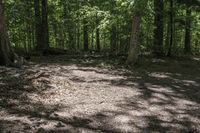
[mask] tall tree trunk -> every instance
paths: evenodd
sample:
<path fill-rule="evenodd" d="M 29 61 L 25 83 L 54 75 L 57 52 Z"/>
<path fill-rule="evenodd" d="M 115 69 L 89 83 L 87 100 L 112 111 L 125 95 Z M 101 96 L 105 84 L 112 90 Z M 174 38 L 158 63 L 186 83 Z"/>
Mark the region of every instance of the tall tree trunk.
<path fill-rule="evenodd" d="M 94 50 L 95 50 L 94 41 L 94 31 L 92 31 L 91 35 L 92 33 L 91 40 L 91 49 Z"/>
<path fill-rule="evenodd" d="M 70 50 L 74 50 L 75 48 L 74 41 L 73 30 L 72 21 L 71 23 L 70 8 L 69 3 L 65 0 L 61 0 L 62 4 L 63 8 L 62 6 L 63 10 L 62 8 L 63 12 L 61 18 L 61 19 L 65 20 L 63 22 L 63 31 L 62 35 L 63 33 L 64 46 L 68 45 L 68 46 Z"/>
<path fill-rule="evenodd" d="M 130 43 L 130 47 L 129 54 L 127 60 L 127 64 L 133 64 L 137 63 L 139 53 L 140 35 L 140 31 L 141 17 L 140 13 L 135 13 L 135 14 L 132 21 L 132 30 Z"/>
<path fill-rule="evenodd" d="M 157 56 L 162 56 L 164 55 L 163 48 L 163 33 L 164 29 L 163 16 L 164 8 L 164 4 L 163 0 L 154 0 L 154 6 L 155 14 L 155 18 L 154 22 L 155 20 L 154 24 L 155 22 L 154 38 L 154 54 Z"/>
<path fill-rule="evenodd" d="M 25 22 L 27 31 L 26 33 L 27 41 L 27 52 L 26 50 L 27 54 L 31 49 L 32 41 L 32 26 L 33 22 L 31 20 L 30 22 L 31 16 L 31 12 L 32 2 L 31 1 L 27 1 L 25 2 L 27 6 L 26 9 L 26 15 L 25 20 L 26 24 Z"/>
<path fill-rule="evenodd" d="M 80 4 L 79 0 L 76 0 L 77 10 L 78 11 L 77 16 L 76 30 L 76 47 L 79 51 L 80 49 L 80 11 L 79 13 L 80 8 Z"/>
<path fill-rule="evenodd" d="M 99 26 L 99 21 L 98 14 L 96 14 L 96 41 L 97 51 L 99 52 L 101 50 L 100 45 L 100 32 L 99 29 L 100 31 Z"/>
<path fill-rule="evenodd" d="M 15 58 L 14 54 L 15 55 L 11 47 L 8 36 L 6 29 L 5 19 L 4 14 L 2 2 L 2 0 L 0 0 L 0 65 L 7 65 L 5 66 L 11 65 L 14 61 L 14 56 Z"/>
<path fill-rule="evenodd" d="M 111 33 L 110 37 L 110 41 L 111 51 L 114 52 L 116 51 L 117 41 L 117 29 L 115 25 L 113 25 L 111 30 L 110 33 Z"/>
<path fill-rule="evenodd" d="M 186 12 L 186 16 L 185 31 L 185 45 L 184 50 L 185 54 L 188 54 L 186 55 L 191 54 L 191 13 L 192 15 L 191 9 L 187 8 Z"/>
<path fill-rule="evenodd" d="M 83 30 L 84 34 L 83 32 L 84 36 L 83 34 L 84 38 L 84 51 L 88 51 L 89 49 L 89 42 L 88 29 L 87 21 L 85 20 L 84 19 L 83 26 Z"/>
<path fill-rule="evenodd" d="M 41 40 L 42 44 L 42 49 L 48 49 L 49 47 L 49 36 L 48 21 L 48 17 L 47 4 L 48 6 L 47 0 L 42 0 L 42 30 L 41 28 L 42 36 L 42 42 Z"/>
<path fill-rule="evenodd" d="M 171 21 L 167 20 L 166 27 L 166 33 L 165 46 L 166 50 L 168 50 L 169 46 L 170 36 L 170 22 Z M 169 52 L 167 51 L 165 51 L 165 53 Z"/>
<path fill-rule="evenodd" d="M 78 21 L 77 27 L 76 31 L 77 29 L 76 33 L 77 31 L 76 36 L 76 40 L 77 38 L 76 45 L 77 49 L 80 50 L 80 32 L 79 23 Z"/>
<path fill-rule="evenodd" d="M 70 46 L 70 50 L 75 50 L 75 41 L 73 33 L 73 32 L 69 27 L 70 32 L 69 33 L 69 39 L 70 43 L 69 41 Z"/>
<path fill-rule="evenodd" d="M 174 11 L 173 7 L 174 9 L 173 4 L 174 6 L 173 0 L 170 0 L 170 24 L 169 22 L 170 26 L 170 36 L 169 49 L 167 55 L 169 57 L 170 57 L 172 53 L 173 39 L 174 31 L 173 24 L 174 20 L 173 22 L 174 18 Z"/>
<path fill-rule="evenodd" d="M 41 31 L 41 20 L 40 5 L 40 0 L 34 0 L 34 4 L 35 16 L 35 30 L 36 44 L 36 49 L 41 49 L 41 44 L 42 46 L 41 39 L 42 36 Z"/>

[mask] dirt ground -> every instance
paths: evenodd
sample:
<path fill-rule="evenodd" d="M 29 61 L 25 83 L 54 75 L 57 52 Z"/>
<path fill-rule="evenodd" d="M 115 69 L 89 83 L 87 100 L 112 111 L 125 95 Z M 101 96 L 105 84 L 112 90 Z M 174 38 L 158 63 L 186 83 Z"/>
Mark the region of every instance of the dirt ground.
<path fill-rule="evenodd" d="M 200 60 L 196 58 L 192 60 L 153 59 L 142 59 L 137 67 L 127 67 L 120 63 L 116 63 L 115 59 L 67 59 L 67 57 L 41 57 L 39 58 L 34 58 L 32 63 L 20 69 L 0 67 L 0 133 L 93 133 L 169 133 L 200 133 Z"/>

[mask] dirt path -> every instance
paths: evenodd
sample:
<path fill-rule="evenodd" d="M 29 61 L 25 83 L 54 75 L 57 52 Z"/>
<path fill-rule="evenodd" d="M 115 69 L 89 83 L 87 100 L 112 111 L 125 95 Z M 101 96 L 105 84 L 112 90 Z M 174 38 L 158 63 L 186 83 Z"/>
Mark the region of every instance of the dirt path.
<path fill-rule="evenodd" d="M 105 64 L 101 61 L 80 60 L 64 62 L 60 61 L 54 62 L 44 58 L 46 59 L 39 59 L 43 61 L 48 60 L 48 63 L 42 63 L 32 64 L 22 69 L 17 69 L 0 67 L 0 133 L 14 132 L 19 133 L 23 132 L 28 133 L 37 132 L 80 133 L 99 133 L 103 132 L 107 133 L 162 132 L 178 132 L 183 133 L 194 132 L 200 132 L 200 76 L 199 61 L 178 61 L 152 60 L 147 62 L 141 67 L 129 70 L 110 64 Z"/>

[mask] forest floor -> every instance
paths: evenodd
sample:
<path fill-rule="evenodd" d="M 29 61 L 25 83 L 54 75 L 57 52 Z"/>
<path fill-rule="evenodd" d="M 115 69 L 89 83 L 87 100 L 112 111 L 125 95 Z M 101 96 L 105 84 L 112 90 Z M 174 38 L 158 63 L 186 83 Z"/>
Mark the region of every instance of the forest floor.
<path fill-rule="evenodd" d="M 191 60 L 171 59 L 159 59 L 145 58 L 140 61 L 140 65 L 133 67 L 127 67 L 123 65 L 123 61 L 116 59 L 91 59 L 87 58 L 81 59 L 76 58 L 70 59 L 64 56 L 56 57 L 50 56 L 48 57 L 35 57 L 32 62 L 20 69 L 12 68 L 0 67 L 0 133 L 94 133 L 152 133 L 164 132 L 181 133 L 196 133 L 200 132 L 200 58 L 195 58 Z"/>

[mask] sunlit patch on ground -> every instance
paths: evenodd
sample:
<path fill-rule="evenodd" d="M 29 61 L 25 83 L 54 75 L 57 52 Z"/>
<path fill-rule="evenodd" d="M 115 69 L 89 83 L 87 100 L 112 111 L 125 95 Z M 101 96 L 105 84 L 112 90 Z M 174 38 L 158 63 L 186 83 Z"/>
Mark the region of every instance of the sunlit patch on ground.
<path fill-rule="evenodd" d="M 199 72 L 198 66 L 192 65 L 193 68 L 182 68 L 183 63 L 172 64 L 168 66 L 161 64 L 168 62 L 164 60 L 154 60 L 150 63 L 157 63 L 147 67 L 145 66 L 132 71 L 124 68 L 116 68 L 110 64 L 108 66 L 100 61 L 95 65 L 95 61 L 89 61 L 85 62 L 82 60 L 75 62 L 47 62 L 44 59 L 43 63 L 33 64 L 24 67 L 24 69 L 19 69 L 0 67 L 0 132 L 10 132 L 14 131 L 18 133 L 24 132 L 28 133 L 35 132 L 65 132 L 80 133 L 84 132 L 91 133 L 99 133 L 104 132 L 109 133 L 155 132 L 178 132 L 182 133 L 191 131 L 194 132 L 200 132 L 200 93 L 199 89 L 200 85 Z"/>

